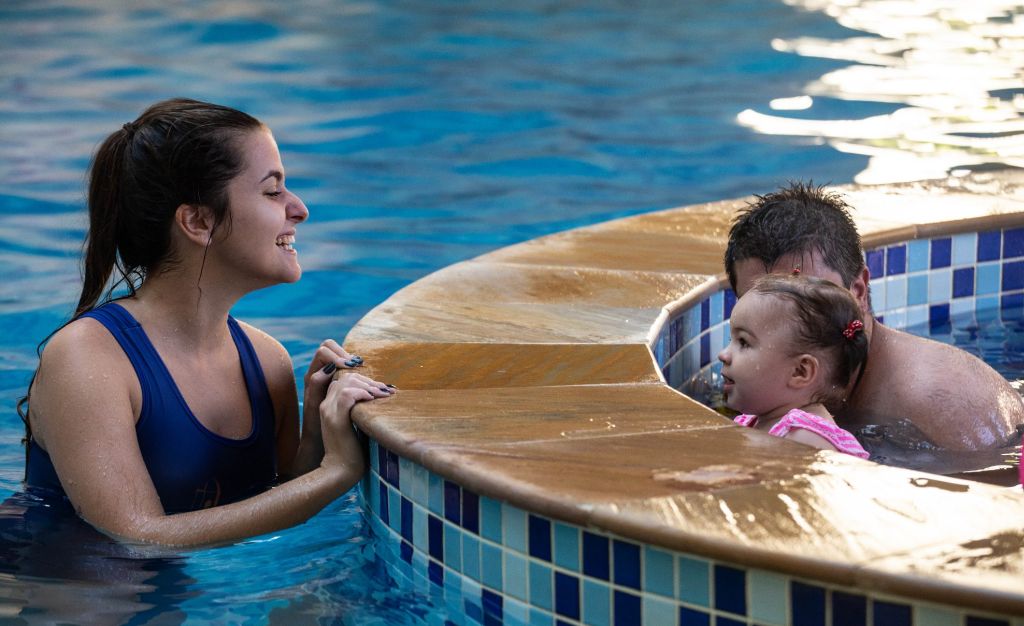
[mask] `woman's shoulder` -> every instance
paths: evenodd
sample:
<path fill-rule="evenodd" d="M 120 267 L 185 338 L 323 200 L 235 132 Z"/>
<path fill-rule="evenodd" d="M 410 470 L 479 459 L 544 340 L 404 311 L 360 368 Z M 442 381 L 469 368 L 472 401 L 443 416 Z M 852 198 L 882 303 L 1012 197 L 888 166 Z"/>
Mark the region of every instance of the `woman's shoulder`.
<path fill-rule="evenodd" d="M 259 360 L 267 375 L 285 373 L 290 379 L 293 375 L 291 358 L 286 348 L 278 340 L 268 333 L 246 322 L 237 319 L 235 320 L 251 342 Z"/>

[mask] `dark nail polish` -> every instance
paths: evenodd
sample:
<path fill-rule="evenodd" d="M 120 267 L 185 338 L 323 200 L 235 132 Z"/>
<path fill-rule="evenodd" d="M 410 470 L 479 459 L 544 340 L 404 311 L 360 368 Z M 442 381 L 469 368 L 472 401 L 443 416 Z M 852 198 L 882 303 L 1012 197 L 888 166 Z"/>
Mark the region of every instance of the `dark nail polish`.
<path fill-rule="evenodd" d="M 394 385 L 390 384 L 386 384 L 386 387 L 390 389 L 397 389 Z"/>
<path fill-rule="evenodd" d="M 392 392 L 386 387 L 383 386 L 378 388 L 383 392 L 391 394 L 390 393 Z"/>
<path fill-rule="evenodd" d="M 337 367 L 335 363 L 331 362 L 324 366 L 321 371 L 327 375 L 333 374 Z"/>
<path fill-rule="evenodd" d="M 359 363 L 354 360 L 349 360 L 344 362 L 344 365 L 348 367 L 355 367 L 359 365 Z"/>
<path fill-rule="evenodd" d="M 352 355 L 350 360 L 360 363 L 364 362 L 363 361 L 362 357 L 361 357 L 357 355 Z"/>

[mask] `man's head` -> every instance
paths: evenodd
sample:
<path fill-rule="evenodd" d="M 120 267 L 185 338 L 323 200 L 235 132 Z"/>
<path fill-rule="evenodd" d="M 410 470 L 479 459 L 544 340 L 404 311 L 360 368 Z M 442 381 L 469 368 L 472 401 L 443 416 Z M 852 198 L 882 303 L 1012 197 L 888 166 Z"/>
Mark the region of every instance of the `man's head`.
<path fill-rule="evenodd" d="M 864 261 L 860 238 L 849 212 L 849 207 L 838 194 L 810 184 L 793 183 L 777 191 L 760 197 L 736 218 L 731 228 L 724 260 L 731 287 L 741 297 L 757 278 L 768 273 L 791 273 L 796 270 L 805 275 L 827 279 L 850 290 L 865 312 L 869 312 L 868 283 L 869 275 Z"/>

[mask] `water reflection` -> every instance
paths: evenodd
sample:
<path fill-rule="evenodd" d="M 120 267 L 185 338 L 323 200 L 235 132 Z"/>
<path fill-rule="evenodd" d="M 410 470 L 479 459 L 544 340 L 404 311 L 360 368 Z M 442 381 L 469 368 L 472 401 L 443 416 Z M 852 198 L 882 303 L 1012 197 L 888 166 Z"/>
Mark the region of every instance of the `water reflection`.
<path fill-rule="evenodd" d="M 774 111 L 804 111 L 798 115 L 767 114 L 748 109 L 738 114 L 738 122 L 766 134 L 814 137 L 841 151 L 870 157 L 867 168 L 854 178 L 861 184 L 898 182 L 946 177 L 951 171 L 995 163 L 1024 168 L 1024 6 L 1008 0 L 978 0 L 966 3 L 955 0 L 882 1 L 876 0 L 784 0 L 787 4 L 832 15 L 842 26 L 873 36 L 858 35 L 837 41 L 808 37 L 773 40 L 773 49 L 805 56 L 855 62 L 849 66 L 831 71 L 806 86 L 806 93 L 770 101 Z M 896 105 L 891 112 L 854 119 L 829 116 L 830 100 L 871 102 Z"/>

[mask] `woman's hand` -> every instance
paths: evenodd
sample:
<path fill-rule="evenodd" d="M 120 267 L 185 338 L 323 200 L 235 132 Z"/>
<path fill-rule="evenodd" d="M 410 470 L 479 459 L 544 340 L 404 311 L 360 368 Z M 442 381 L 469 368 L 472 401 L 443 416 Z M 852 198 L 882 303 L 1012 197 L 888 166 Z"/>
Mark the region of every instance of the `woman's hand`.
<path fill-rule="evenodd" d="M 324 445 L 324 455 L 321 467 L 337 467 L 358 468 L 358 475 L 352 480 L 353 484 L 361 476 L 364 463 L 362 449 L 357 440 L 351 420 L 351 410 L 357 403 L 390 396 L 394 393 L 393 388 L 357 373 L 341 373 L 330 383 L 326 396 L 319 406 Z"/>

